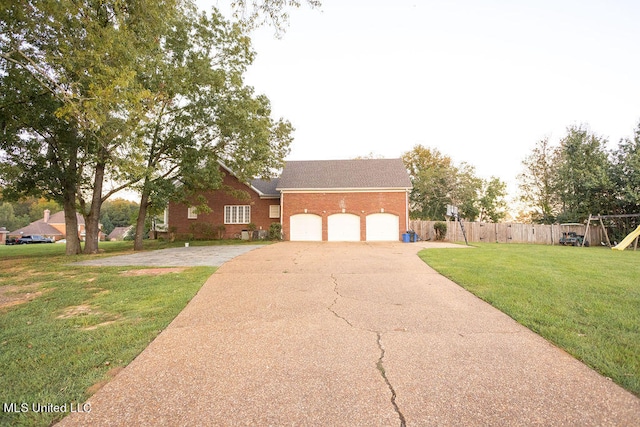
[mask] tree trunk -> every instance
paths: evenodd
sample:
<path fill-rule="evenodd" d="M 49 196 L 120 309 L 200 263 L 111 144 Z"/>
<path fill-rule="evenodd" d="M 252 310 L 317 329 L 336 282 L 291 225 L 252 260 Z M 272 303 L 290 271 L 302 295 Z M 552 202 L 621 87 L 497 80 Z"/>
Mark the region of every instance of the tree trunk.
<path fill-rule="evenodd" d="M 95 172 L 93 194 L 89 212 L 83 212 L 85 220 L 86 234 L 86 238 L 84 250 L 84 254 L 93 254 L 98 253 L 99 233 L 99 224 L 102 201 L 102 190 L 105 168 L 105 162 L 96 163 Z"/>
<path fill-rule="evenodd" d="M 143 240 L 144 230 L 147 208 L 148 207 L 149 195 L 147 190 L 143 190 L 141 198 L 139 210 L 136 225 L 134 243 L 134 251 L 139 251 L 143 250 Z"/>
<path fill-rule="evenodd" d="M 75 192 L 71 193 L 66 188 L 63 196 L 64 200 L 63 206 L 65 218 L 66 236 L 65 234 L 66 242 L 66 255 L 76 255 L 81 253 L 80 239 L 78 233 L 78 224 L 77 211 L 75 203 Z"/>
<path fill-rule="evenodd" d="M 81 253 L 81 248 L 76 204 L 77 200 L 77 185 L 78 181 L 77 160 L 77 135 L 73 132 L 68 142 L 69 148 L 69 161 L 68 165 L 65 169 L 62 184 L 62 202 L 65 218 L 66 255 L 77 255 Z"/>

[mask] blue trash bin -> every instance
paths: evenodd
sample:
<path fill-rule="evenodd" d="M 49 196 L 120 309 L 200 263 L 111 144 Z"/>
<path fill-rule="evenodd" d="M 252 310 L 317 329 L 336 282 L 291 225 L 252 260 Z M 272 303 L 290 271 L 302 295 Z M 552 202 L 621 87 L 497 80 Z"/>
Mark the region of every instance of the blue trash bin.
<path fill-rule="evenodd" d="M 410 237 L 409 233 L 403 233 L 402 236 L 402 241 L 405 243 L 409 243 L 410 241 Z"/>

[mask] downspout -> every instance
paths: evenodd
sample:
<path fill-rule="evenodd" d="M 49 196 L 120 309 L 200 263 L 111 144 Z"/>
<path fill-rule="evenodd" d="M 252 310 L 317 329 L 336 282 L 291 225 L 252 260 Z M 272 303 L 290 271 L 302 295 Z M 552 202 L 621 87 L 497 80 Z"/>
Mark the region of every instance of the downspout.
<path fill-rule="evenodd" d="M 406 220 L 406 224 L 407 230 L 408 232 L 409 224 L 409 191 L 408 188 L 405 192 L 405 204 Z"/>
<path fill-rule="evenodd" d="M 280 196 L 280 221 L 281 229 L 282 239 L 285 240 L 284 237 L 284 195 L 285 193 L 281 191 Z"/>

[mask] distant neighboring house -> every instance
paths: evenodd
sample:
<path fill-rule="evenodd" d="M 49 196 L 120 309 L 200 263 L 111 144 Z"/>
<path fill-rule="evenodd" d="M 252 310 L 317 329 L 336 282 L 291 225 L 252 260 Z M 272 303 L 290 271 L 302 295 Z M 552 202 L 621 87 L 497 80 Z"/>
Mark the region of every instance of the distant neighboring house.
<path fill-rule="evenodd" d="M 124 239 L 129 231 L 134 227 L 132 226 L 128 226 L 126 227 L 115 227 L 112 231 L 107 237 L 108 242 L 109 241 L 115 241 L 124 240 Z"/>
<path fill-rule="evenodd" d="M 7 235 L 9 234 L 8 230 L 4 227 L 0 227 L 0 245 L 5 245 L 6 243 Z"/>
<path fill-rule="evenodd" d="M 169 204 L 165 217 L 168 232 L 178 235 L 192 235 L 197 238 L 212 230 L 223 230 L 222 237 L 230 238 L 235 237 L 252 224 L 259 230 L 267 230 L 273 221 L 281 224 L 285 240 L 304 241 L 398 241 L 408 226 L 408 198 L 412 185 L 408 174 L 401 159 L 358 159 L 352 160 L 300 161 L 286 162 L 281 176 L 270 181 L 256 180 L 246 183 L 240 182 L 227 167 L 221 166 L 224 176 L 223 185 L 238 190 L 243 190 L 249 195 L 246 200 L 238 199 L 228 192 L 220 190 L 203 193 L 211 212 L 199 213 L 195 207 L 174 203 Z"/>
<path fill-rule="evenodd" d="M 55 241 L 63 239 L 66 237 L 66 227 L 64 214 L 63 210 L 52 215 L 51 216 L 50 210 L 46 209 L 43 214 L 43 218 L 33 222 L 25 227 L 10 232 L 9 235 L 13 237 L 19 237 L 23 235 L 41 235 L 52 239 Z M 81 240 L 84 241 L 86 236 L 85 225 L 85 221 L 81 214 L 77 213 L 78 229 L 78 234 Z M 100 240 L 104 240 L 105 234 L 100 231 Z"/>

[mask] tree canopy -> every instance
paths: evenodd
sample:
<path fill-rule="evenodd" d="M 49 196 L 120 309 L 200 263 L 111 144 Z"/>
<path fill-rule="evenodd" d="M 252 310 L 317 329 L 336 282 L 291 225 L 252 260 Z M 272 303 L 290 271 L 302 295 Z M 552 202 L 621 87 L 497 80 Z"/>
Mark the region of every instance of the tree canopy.
<path fill-rule="evenodd" d="M 169 200 L 186 201 L 203 190 L 219 188 L 222 182 L 218 162 L 224 163 L 242 180 L 247 181 L 258 176 L 269 177 L 273 171 L 281 168 L 291 142 L 292 125 L 283 120 L 276 121 L 271 118 L 270 102 L 266 96 L 254 94 L 253 88 L 244 85 L 243 75 L 254 56 L 249 39 L 239 26 L 227 22 L 215 9 L 211 15 L 190 11 L 185 19 L 178 20 L 163 39 L 168 49 L 161 50 L 151 59 L 146 71 L 140 73 L 141 84 L 151 94 L 146 113 L 133 134 L 141 163 L 135 168 L 131 180 L 136 182 L 135 187 L 141 195 L 140 210 L 137 218 L 134 249 L 141 250 L 145 221 L 149 208 L 152 214 L 163 208 Z"/>
<path fill-rule="evenodd" d="M 410 196 L 410 214 L 412 218 L 435 220 L 444 220 L 447 210 L 447 205 L 453 205 L 458 206 L 460 216 L 471 221 L 478 219 L 486 221 L 496 222 L 504 218 L 506 206 L 504 199 L 506 195 L 506 185 L 497 178 L 492 176 L 489 180 L 484 180 L 476 176 L 475 168 L 467 163 L 462 163 L 456 166 L 451 158 L 432 148 L 427 148 L 421 145 L 417 145 L 410 151 L 405 153 L 402 158 L 411 178 L 413 186 Z"/>
<path fill-rule="evenodd" d="M 533 222 L 543 223 L 564 222 L 583 222 L 591 215 L 619 215 L 640 213 L 640 122 L 632 138 L 625 138 L 620 141 L 617 148 L 612 150 L 607 150 L 607 140 L 593 132 L 585 125 L 568 127 L 566 133 L 554 147 L 546 138 L 539 141 L 531 153 L 523 162 L 523 172 L 518 176 L 521 200 L 528 204 Z"/>
<path fill-rule="evenodd" d="M 268 99 L 243 83 L 242 75 L 253 59 L 249 40 L 242 27 L 225 21 L 215 9 L 210 13 L 198 12 L 191 0 L 149 0 L 127 1 L 63 0 L 56 2 L 33 0 L 26 8 L 23 2 L 14 1 L 0 11 L 0 82 L 3 88 L 0 98 L 0 181 L 5 197 L 44 196 L 63 205 L 67 225 L 67 254 L 78 253 L 81 247 L 77 236 L 76 210 L 84 215 L 87 229 L 86 253 L 97 252 L 101 204 L 119 190 L 134 186 L 146 197 L 141 206 L 142 221 L 153 199 L 159 204 L 176 195 L 175 186 L 181 185 L 180 195 L 191 189 L 213 188 L 221 182 L 217 172 L 217 161 L 224 161 L 243 178 L 268 175 L 270 170 L 278 167 L 290 145 L 292 128 L 289 122 L 272 120 Z M 285 4 L 277 1 L 264 1 L 271 10 L 283 12 Z"/>
<path fill-rule="evenodd" d="M 530 216 L 534 222 L 546 224 L 550 224 L 555 222 L 560 204 L 558 195 L 556 191 L 558 177 L 556 173 L 557 163 L 557 149 L 550 145 L 548 138 L 544 138 L 538 142 L 530 154 L 523 161 L 523 172 L 517 176 L 520 183 L 521 200 L 531 207 Z"/>
<path fill-rule="evenodd" d="M 278 37 L 285 31 L 289 21 L 289 14 L 288 9 L 292 7 L 299 8 L 303 3 L 298 0 L 232 0 L 231 5 L 234 11 L 234 16 L 242 22 L 249 28 L 254 28 L 261 25 L 269 25 L 273 27 Z M 318 8 L 323 3 L 319 0 L 306 0 L 306 4 L 313 8 Z"/>

